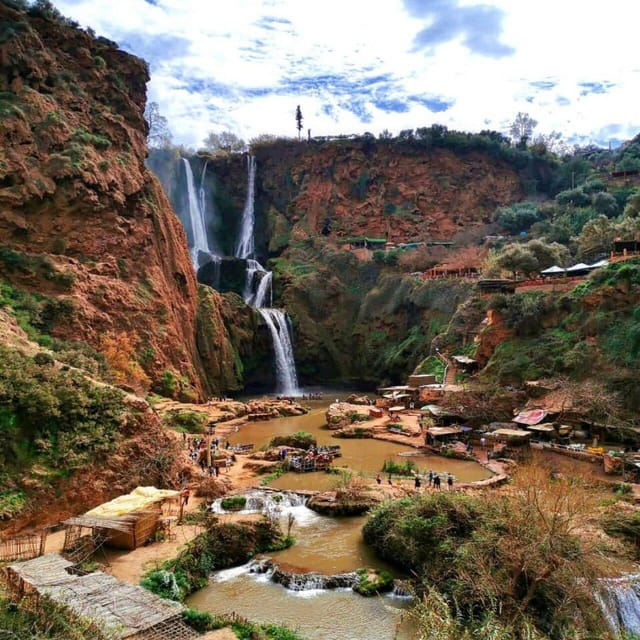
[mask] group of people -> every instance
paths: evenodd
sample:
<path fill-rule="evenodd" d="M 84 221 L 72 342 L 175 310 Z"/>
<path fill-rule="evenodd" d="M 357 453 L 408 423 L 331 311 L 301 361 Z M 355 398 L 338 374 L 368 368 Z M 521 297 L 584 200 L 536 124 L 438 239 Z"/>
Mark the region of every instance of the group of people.
<path fill-rule="evenodd" d="M 438 473 L 429 470 L 427 477 L 428 479 L 428 486 L 441 491 L 441 487 L 443 479 Z M 454 476 L 450 473 L 446 473 L 446 483 L 449 491 L 452 489 L 454 481 Z M 422 480 L 420 476 L 416 474 L 414 478 L 414 486 L 417 491 L 422 487 Z M 382 482 L 382 478 L 381 474 L 377 474 L 376 481 L 379 486 Z M 390 473 L 387 481 L 389 485 L 393 485 L 392 474 Z"/>
<path fill-rule="evenodd" d="M 194 463 L 198 464 L 203 476 L 208 473 L 209 477 L 218 476 L 220 467 L 230 467 L 232 460 L 228 457 L 223 461 L 213 461 L 208 465 L 207 446 L 206 438 L 193 437 L 183 433 L 183 441 L 189 452 L 189 456 Z M 220 446 L 220 439 L 217 437 L 211 440 L 210 448 L 212 456 L 216 454 Z M 225 442 L 226 450 L 230 446 L 228 441 Z"/>
<path fill-rule="evenodd" d="M 438 473 L 431 470 L 429 470 L 428 475 L 428 486 L 436 489 L 441 490 L 442 479 Z M 453 486 L 454 480 L 452 473 L 446 473 L 446 483 L 449 490 L 451 490 Z"/>

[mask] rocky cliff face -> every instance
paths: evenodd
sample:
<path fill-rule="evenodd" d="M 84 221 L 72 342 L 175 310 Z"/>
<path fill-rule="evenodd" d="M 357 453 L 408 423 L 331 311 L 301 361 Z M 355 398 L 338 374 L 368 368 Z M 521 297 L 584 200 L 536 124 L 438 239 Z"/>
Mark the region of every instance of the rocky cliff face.
<path fill-rule="evenodd" d="M 184 233 L 155 177 L 144 166 L 146 125 L 143 115 L 148 70 L 144 62 L 119 50 L 112 42 L 88 34 L 46 9 L 14 10 L 0 3 L 0 22 L 3 26 L 0 54 L 0 275 L 15 288 L 51 297 L 57 310 L 46 327 L 53 338 L 88 343 L 101 352 L 108 336 L 112 343 L 132 345 L 130 358 L 143 364 L 149 379 L 157 381 L 165 370 L 171 370 L 197 393 L 202 393 L 203 372 L 196 346 L 197 287 L 189 259 Z"/>
<path fill-rule="evenodd" d="M 418 148 L 386 141 L 361 140 L 314 144 L 283 144 L 261 147 L 256 150 L 259 170 L 258 198 L 262 211 L 269 214 L 272 230 L 278 226 L 278 217 L 283 216 L 291 226 L 298 225 L 311 234 L 320 233 L 328 219 L 331 223 L 332 237 L 368 236 L 385 237 L 394 242 L 407 242 L 434 239 L 446 240 L 465 230 L 488 223 L 496 207 L 522 198 L 522 190 L 517 171 L 505 162 L 476 151 L 459 152 L 438 148 Z M 272 238 L 272 249 L 277 250 L 278 238 Z"/>

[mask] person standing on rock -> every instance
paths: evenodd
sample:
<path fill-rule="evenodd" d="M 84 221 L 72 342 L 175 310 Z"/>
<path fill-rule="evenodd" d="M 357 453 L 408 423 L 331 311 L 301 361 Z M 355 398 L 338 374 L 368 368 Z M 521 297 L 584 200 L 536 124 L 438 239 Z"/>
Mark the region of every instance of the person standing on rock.
<path fill-rule="evenodd" d="M 416 474 L 414 481 L 414 488 L 419 491 L 421 487 L 421 481 L 419 476 L 417 475 Z"/>
<path fill-rule="evenodd" d="M 435 474 L 433 480 L 433 485 L 435 489 L 440 490 L 441 486 L 441 480 L 439 475 L 437 474 Z"/>
<path fill-rule="evenodd" d="M 428 486 L 431 487 L 433 486 L 434 476 L 434 474 L 432 470 L 429 470 L 428 475 Z"/>
<path fill-rule="evenodd" d="M 453 477 L 451 473 L 449 473 L 447 477 L 447 480 L 448 490 L 452 490 L 453 482 Z"/>

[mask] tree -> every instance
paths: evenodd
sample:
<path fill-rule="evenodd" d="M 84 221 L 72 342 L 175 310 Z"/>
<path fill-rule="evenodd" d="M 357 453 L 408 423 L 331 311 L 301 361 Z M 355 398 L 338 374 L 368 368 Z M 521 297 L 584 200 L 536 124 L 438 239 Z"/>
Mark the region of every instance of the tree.
<path fill-rule="evenodd" d="M 527 229 L 541 218 L 539 211 L 538 206 L 535 202 L 521 202 L 505 207 L 501 207 L 496 210 L 493 216 L 493 220 L 497 222 L 503 228 L 513 234 Z"/>
<path fill-rule="evenodd" d="M 149 102 L 145 108 L 145 118 L 148 124 L 147 143 L 149 148 L 163 148 L 167 147 L 171 144 L 172 136 L 168 126 L 167 118 L 160 114 L 158 103 L 154 102 Z"/>
<path fill-rule="evenodd" d="M 539 123 L 526 113 L 518 112 L 514 120 L 509 127 L 509 131 L 512 141 L 516 144 L 526 146 L 532 135 L 533 131 L 537 125 Z"/>
<path fill-rule="evenodd" d="M 298 138 L 300 141 L 301 131 L 303 127 L 302 123 L 303 119 L 303 118 L 300 106 L 299 104 L 296 108 L 296 112 L 295 116 L 296 122 L 296 127 L 298 131 Z"/>
<path fill-rule="evenodd" d="M 568 154 L 570 150 L 568 144 L 563 140 L 560 132 L 556 131 L 553 131 L 548 134 L 540 134 L 536 135 L 532 142 L 532 150 L 537 151 L 542 154 L 547 153 L 551 153 L 559 156 Z"/>
<path fill-rule="evenodd" d="M 592 203 L 595 210 L 600 214 L 606 215 L 608 218 L 615 217 L 618 213 L 618 205 L 616 199 L 612 194 L 605 192 L 598 192 L 593 197 Z"/>
<path fill-rule="evenodd" d="M 229 131 L 224 131 L 220 133 L 210 132 L 203 142 L 205 149 L 214 155 L 226 155 L 244 151 L 246 147 L 245 141 L 240 138 L 235 134 Z"/>

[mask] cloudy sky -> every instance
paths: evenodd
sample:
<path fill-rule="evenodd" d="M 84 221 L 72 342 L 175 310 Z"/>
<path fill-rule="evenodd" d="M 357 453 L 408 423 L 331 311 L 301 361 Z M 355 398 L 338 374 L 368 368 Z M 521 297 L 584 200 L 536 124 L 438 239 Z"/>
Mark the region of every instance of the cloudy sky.
<path fill-rule="evenodd" d="M 616 144 L 640 132 L 640 63 L 636 46 L 640 4 L 632 0 L 278 0 L 53 0 L 59 11 L 150 62 L 149 99 L 158 103 L 162 114 L 168 118 L 175 142 L 198 147 L 208 132 L 230 130 L 247 140 L 263 133 L 296 136 L 295 109 L 300 104 L 305 135 L 309 127 L 312 135 L 392 131 L 440 124 L 463 131 L 490 129 L 505 132 L 517 112 L 525 112 L 538 121 L 537 134 L 558 130 L 569 143 Z"/>

